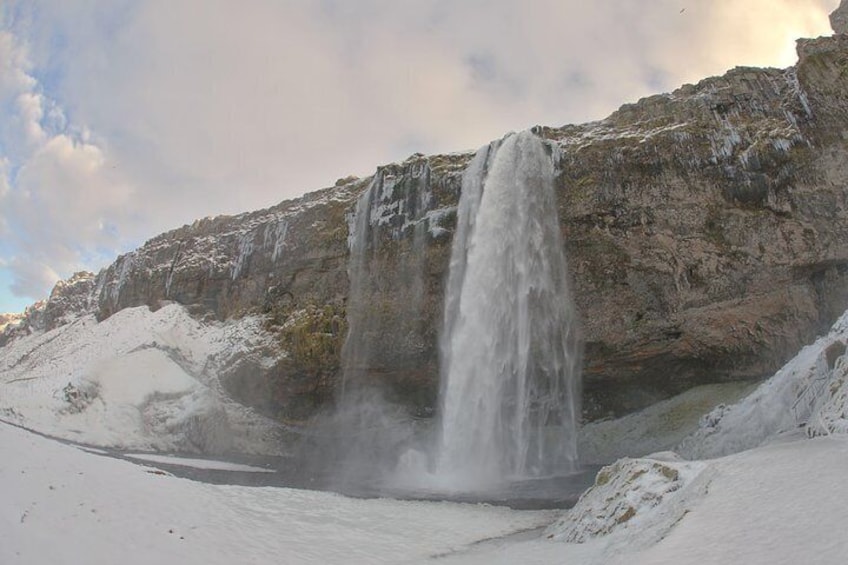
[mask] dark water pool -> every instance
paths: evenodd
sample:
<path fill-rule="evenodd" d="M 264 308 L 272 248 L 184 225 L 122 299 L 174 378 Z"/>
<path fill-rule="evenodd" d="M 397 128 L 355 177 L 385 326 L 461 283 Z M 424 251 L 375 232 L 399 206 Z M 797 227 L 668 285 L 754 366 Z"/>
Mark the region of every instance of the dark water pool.
<path fill-rule="evenodd" d="M 307 468 L 296 457 L 235 455 L 210 457 L 200 455 L 134 451 L 128 452 L 88 445 L 47 435 L 11 422 L 3 422 L 43 437 L 74 446 L 98 455 L 121 459 L 143 466 L 161 470 L 177 477 L 213 484 L 261 487 L 283 487 L 333 492 L 357 498 L 393 498 L 402 500 L 447 501 L 470 503 L 484 503 L 525 510 L 558 509 L 569 508 L 575 504 L 582 493 L 592 485 L 600 465 L 586 466 L 574 473 L 561 476 L 514 481 L 497 490 L 480 492 L 448 493 L 433 490 L 391 487 L 378 480 L 364 478 L 340 480 L 335 474 Z M 208 469 L 192 466 L 191 459 L 251 466 L 267 472 Z M 131 457 L 135 455 L 164 456 L 174 462 L 152 461 Z"/>
<path fill-rule="evenodd" d="M 283 487 L 327 491 L 358 498 L 391 498 L 405 500 L 448 501 L 470 503 L 485 503 L 519 509 L 556 509 L 569 508 L 575 504 L 582 493 L 590 487 L 600 466 L 587 466 L 574 473 L 560 476 L 522 480 L 511 482 L 498 489 L 476 492 L 443 492 L 421 488 L 395 487 L 364 477 L 340 480 L 335 474 L 302 470 L 292 458 L 280 457 L 243 456 L 206 458 L 194 455 L 185 455 L 189 459 L 204 459 L 244 465 L 265 469 L 270 472 L 207 469 L 176 463 L 183 457 L 179 454 L 167 454 L 174 462 L 154 462 L 135 459 L 122 452 L 108 451 L 108 455 L 165 471 L 175 476 L 213 484 L 225 484 L 260 487 Z"/>

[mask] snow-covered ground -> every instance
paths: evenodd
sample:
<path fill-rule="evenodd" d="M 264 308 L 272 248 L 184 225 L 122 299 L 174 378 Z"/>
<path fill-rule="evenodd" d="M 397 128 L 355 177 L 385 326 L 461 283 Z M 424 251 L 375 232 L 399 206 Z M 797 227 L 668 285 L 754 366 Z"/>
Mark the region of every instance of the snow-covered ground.
<path fill-rule="evenodd" d="M 145 462 L 197 469 L 220 471 L 247 472 L 252 473 L 272 473 L 276 470 L 255 466 L 216 460 L 188 458 L 165 455 L 128 453 L 123 455 L 124 458 Z"/>
<path fill-rule="evenodd" d="M 628 518 L 628 514 L 597 514 L 617 526 L 607 535 L 587 538 L 582 544 L 559 541 L 571 526 L 572 515 L 554 524 L 539 538 L 478 547 L 446 558 L 440 563 L 494 565 L 520 563 L 527 565 L 574 563 L 582 565 L 646 565 L 650 564 L 699 565 L 795 565 L 802 564 L 833 565 L 844 564 L 848 555 L 848 538 L 844 526 L 848 513 L 848 483 L 844 479 L 848 463 L 848 439 L 832 437 L 777 444 L 710 461 L 688 483 L 665 495 L 665 500 L 655 506 L 650 505 Z M 615 500 L 639 500 L 643 503 L 664 490 L 657 487 L 657 475 L 646 473 L 635 478 L 627 489 L 611 492 L 601 489 L 591 496 L 596 502 L 611 497 Z M 644 500 L 638 496 L 643 489 L 649 491 Z"/>
<path fill-rule="evenodd" d="M 441 563 L 450 564 L 650 564 L 844 564 L 848 549 L 846 529 L 848 490 L 848 439 L 842 436 L 780 443 L 703 463 L 642 459 L 623 462 L 569 513 L 531 512 L 481 505 L 353 499 L 329 493 L 288 489 L 209 485 L 164 475 L 149 468 L 87 452 L 0 423 L 0 564 L 128 564 L 172 563 L 213 565 L 218 563 L 291 564 Z"/>
<path fill-rule="evenodd" d="M 356 499 L 328 493 L 270 487 L 219 486 L 182 479 L 153 468 L 176 464 L 173 458 L 140 453 L 137 464 L 58 442 L 6 424 L 0 426 L 0 563 L 146 563 L 333 563 L 579 564 L 843 564 L 848 556 L 848 504 L 848 320 L 846 313 L 828 334 L 804 349 L 777 374 L 734 405 L 721 404 L 701 418 L 694 432 L 692 415 L 715 400 L 736 398 L 743 389 L 710 388 L 694 391 L 618 421 L 600 423 L 586 430 L 584 442 L 598 454 L 615 453 L 624 438 L 632 455 L 673 445 L 675 450 L 621 460 L 600 470 L 594 485 L 570 511 L 528 512 L 483 505 Z M 44 433 L 94 445 L 143 450 L 269 450 L 274 444 L 275 424 L 226 399 L 215 376 L 224 360 L 267 339 L 256 318 L 227 323 L 200 323 L 174 304 L 153 313 L 145 308 L 125 310 L 100 323 L 87 316 L 54 331 L 17 339 L 0 350 L 0 418 Z M 224 462 L 182 460 L 183 465 L 257 472 L 262 468 L 236 468 Z"/>
<path fill-rule="evenodd" d="M 148 468 L 86 452 L 6 425 L 0 425 L 0 546 L 0 564 L 141 564 L 164 563 L 199 564 L 398 563 L 425 559 L 434 554 L 447 553 L 481 539 L 544 526 L 552 517 L 546 512 L 517 512 L 489 506 L 352 499 L 329 493 L 301 490 L 210 485 L 149 472 Z"/>
<path fill-rule="evenodd" d="M 0 349 L 0 418 L 46 434 L 88 444 L 129 449 L 220 453 L 230 451 L 273 453 L 279 449 L 276 424 L 227 398 L 222 392 L 217 376 L 223 365 L 243 351 L 256 350 L 267 339 L 259 319 L 249 317 L 227 323 L 202 323 L 190 317 L 182 306 L 171 304 L 153 312 L 145 307 L 125 309 L 99 323 L 90 314 L 51 331 L 15 339 Z"/>

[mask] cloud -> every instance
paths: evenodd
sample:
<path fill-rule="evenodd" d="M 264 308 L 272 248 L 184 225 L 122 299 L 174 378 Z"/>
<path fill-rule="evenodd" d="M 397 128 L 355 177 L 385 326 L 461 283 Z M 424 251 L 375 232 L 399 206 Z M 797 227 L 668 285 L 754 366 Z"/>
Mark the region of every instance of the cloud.
<path fill-rule="evenodd" d="M 4 197 L 7 196 L 10 191 L 10 187 L 8 178 L 9 160 L 1 155 L 0 157 L 0 203 L 2 203 Z M 2 221 L 2 216 L 0 216 L 0 221 Z"/>
<path fill-rule="evenodd" d="M 540 123 L 555 125 L 601 118 L 622 103 L 741 65 L 791 65 L 795 37 L 828 33 L 827 12 L 835 7 L 836 0 L 657 0 L 652 2 L 540 0 L 517 3 L 504 0 L 377 0 L 302 2 L 200 0 L 135 2 L 127 0 L 36 0 L 12 2 L 6 12 L 7 30 L 0 33 L 0 156 L 5 152 L 7 189 L 1 213 L 13 233 L 21 280 L 48 280 L 44 273 L 67 275 L 81 266 L 96 268 L 108 255 L 163 230 L 207 214 L 232 213 L 268 205 L 329 184 L 348 173 L 367 174 L 377 165 L 414 153 L 473 149 L 506 132 Z M 48 269 L 22 267 L 29 260 Z"/>
<path fill-rule="evenodd" d="M 90 248 L 107 249 L 110 256 L 121 247 L 122 242 L 114 230 L 104 227 L 120 224 L 130 233 L 133 227 L 132 216 L 127 213 L 132 187 L 117 173 L 109 170 L 102 148 L 90 141 L 88 131 L 68 129 L 62 107 L 43 93 L 41 83 L 31 74 L 33 66 L 27 49 L 9 32 L 0 34 L 0 79 L 0 104 L 9 118 L 0 130 L 0 146 L 6 154 L 0 156 L 0 267 L 12 275 L 11 293 L 36 298 L 45 296 L 60 277 L 87 266 L 82 258 L 93 258 Z"/>
<path fill-rule="evenodd" d="M 742 64 L 767 64 L 776 52 L 794 48 L 790 32 L 800 35 L 827 24 L 822 3 L 798 0 L 737 0 L 632 2 L 539 0 L 529 3 L 470 0 L 461 3 L 364 0 L 356 2 L 288 3 L 253 1 L 236 4 L 219 1 L 173 3 L 155 0 L 140 4 L 111 19 L 123 22 L 108 33 L 83 27 L 85 34 L 68 34 L 68 75 L 62 86 L 84 122 L 107 137 L 122 138 L 123 163 L 142 153 L 147 169 L 163 173 L 149 176 L 150 185 L 179 183 L 190 201 L 205 196 L 198 213 L 239 210 L 272 202 L 330 182 L 349 172 L 366 172 L 377 163 L 399 157 L 398 151 L 473 148 L 506 131 L 542 122 L 557 124 L 600 117 L 627 100 Z M 70 18 L 97 21 L 92 9 Z M 569 81 L 575 75 L 587 78 L 580 85 Z M 232 197 L 235 184 L 241 188 L 241 198 Z M 101 49 L 108 34 L 109 50 Z M 424 146 L 408 147 L 413 139 Z"/>
<path fill-rule="evenodd" d="M 0 156 L 0 211 L 7 208 L 6 198 L 10 193 L 11 190 L 8 178 L 9 161 L 4 157 Z M 9 236 L 9 227 L 4 214 L 0 213 L 0 241 L 8 240 Z M 2 254 L 2 245 L 0 245 L 0 268 L 5 267 Z"/>
<path fill-rule="evenodd" d="M 97 147 L 62 134 L 54 136 L 42 145 L 18 171 L 14 190 L 9 191 L 4 201 L 4 208 L 8 213 L 6 220 L 9 231 L 17 236 L 17 257 L 11 267 L 19 281 L 13 288 L 14 293 L 29 296 L 43 296 L 58 279 L 58 273 L 67 274 L 86 267 L 81 260 L 83 256 L 90 256 L 90 249 L 119 250 L 122 242 L 111 226 L 122 225 L 130 232 L 133 227 L 131 200 L 133 189 L 107 169 L 103 152 Z"/>
<path fill-rule="evenodd" d="M 21 297 L 32 297 L 36 292 L 35 297 L 42 298 L 49 294 L 49 290 L 61 277 L 51 266 L 37 260 L 27 259 L 22 259 L 18 257 L 14 257 L 4 266 L 14 272 L 14 278 L 10 286 L 10 290 L 13 295 Z"/>
<path fill-rule="evenodd" d="M 41 126 L 41 122 L 44 117 L 43 102 L 41 95 L 33 92 L 24 92 L 17 97 L 16 104 L 19 112 L 18 116 L 22 123 L 26 142 L 33 145 L 38 145 L 44 142 L 46 138 L 46 134 Z"/>
<path fill-rule="evenodd" d="M 0 95 L 7 96 L 9 92 L 13 92 L 21 90 L 25 91 L 31 89 L 36 81 L 26 73 L 30 65 L 26 52 L 18 43 L 15 36 L 8 31 L 0 30 L 0 80 Z"/>

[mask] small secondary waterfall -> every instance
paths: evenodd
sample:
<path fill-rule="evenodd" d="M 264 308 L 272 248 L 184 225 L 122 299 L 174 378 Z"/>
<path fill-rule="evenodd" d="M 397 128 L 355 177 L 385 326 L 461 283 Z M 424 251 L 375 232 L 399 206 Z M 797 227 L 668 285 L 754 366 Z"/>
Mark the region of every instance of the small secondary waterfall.
<path fill-rule="evenodd" d="M 508 480 L 568 473 L 577 465 L 576 435 L 579 400 L 579 346 L 574 312 L 569 292 L 566 264 L 553 184 L 554 170 L 549 146 L 529 131 L 511 135 L 480 150 L 464 175 L 445 297 L 445 313 L 441 344 L 441 433 L 436 455 L 436 474 L 456 484 L 483 487 Z"/>
<path fill-rule="evenodd" d="M 396 167 L 380 168 L 357 202 L 353 216 L 349 218 L 349 239 L 350 259 L 348 267 L 350 286 L 347 304 L 348 333 L 341 354 L 341 377 L 333 412 L 316 420 L 314 425 L 325 438 L 313 451 L 318 467 L 331 467 L 339 482 L 379 481 L 382 473 L 392 469 L 397 458 L 397 452 L 410 442 L 415 431 L 409 409 L 397 400 L 399 371 L 392 373 L 385 367 L 392 367 L 403 351 L 398 342 L 423 343 L 424 276 L 427 229 L 426 213 L 431 202 L 429 163 L 415 161 Z"/>

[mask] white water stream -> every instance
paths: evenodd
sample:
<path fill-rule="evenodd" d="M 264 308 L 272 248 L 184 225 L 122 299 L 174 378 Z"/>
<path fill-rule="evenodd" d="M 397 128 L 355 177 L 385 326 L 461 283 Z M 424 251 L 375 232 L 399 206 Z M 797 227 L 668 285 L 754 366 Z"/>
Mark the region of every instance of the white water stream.
<path fill-rule="evenodd" d="M 455 488 L 496 486 L 510 480 L 566 474 L 577 467 L 576 433 L 579 401 L 579 353 L 577 328 L 569 291 L 565 257 L 553 184 L 554 172 L 550 148 L 530 132 L 515 133 L 478 151 L 464 177 L 445 299 L 445 314 L 442 342 L 441 430 L 435 461 L 438 480 Z"/>

